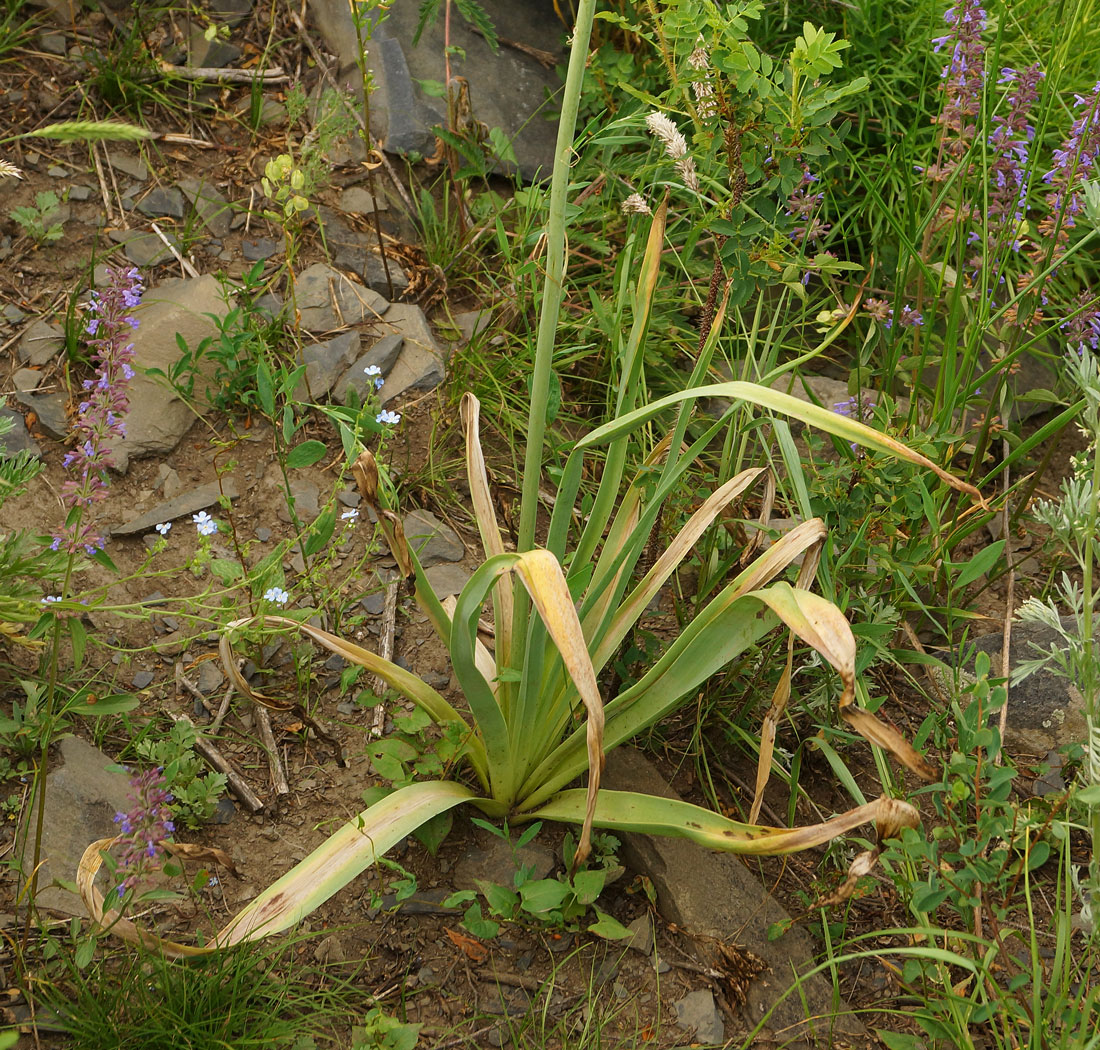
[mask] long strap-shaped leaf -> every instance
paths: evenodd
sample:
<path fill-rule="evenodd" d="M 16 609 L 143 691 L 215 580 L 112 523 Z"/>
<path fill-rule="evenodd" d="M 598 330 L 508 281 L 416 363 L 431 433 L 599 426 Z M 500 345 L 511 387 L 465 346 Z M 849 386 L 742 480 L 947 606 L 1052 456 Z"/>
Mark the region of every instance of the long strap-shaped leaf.
<path fill-rule="evenodd" d="M 284 616 L 267 615 L 232 621 L 224 630 L 219 645 L 219 654 L 224 669 L 238 691 L 253 702 L 285 711 L 287 705 L 252 689 L 237 668 L 232 649 L 233 632 L 248 626 L 275 626 L 301 632 L 332 652 L 380 677 L 387 684 L 412 701 L 438 724 L 456 723 L 465 729 L 466 756 L 482 785 L 488 790 L 485 746 L 482 741 L 456 709 L 440 694 L 417 676 L 363 647 L 314 626 Z"/>
<path fill-rule="evenodd" d="M 557 648 L 587 710 L 585 733 L 589 781 L 587 793 L 590 811 L 594 811 L 604 759 L 603 746 L 604 714 L 602 701 L 577 614 L 560 563 L 548 550 L 536 549 L 489 558 L 475 573 L 459 597 L 455 613 L 451 647 L 456 675 L 464 685 L 467 678 L 474 683 L 473 692 L 466 695 L 480 724 L 479 708 L 487 703 L 473 660 L 477 618 L 488 591 L 502 574 L 512 572 L 521 580 Z M 546 726 L 517 717 L 507 727 L 511 740 L 510 754 L 501 762 L 509 767 L 498 779 L 497 770 L 491 768 L 495 799 L 509 806 L 515 802 L 515 751 L 546 732 Z M 583 824 L 575 863 L 582 863 L 589 850 L 591 823 L 590 819 Z M 486 747 L 494 762 L 498 749 L 494 741 L 486 738 Z M 509 784 L 509 795 L 503 798 L 497 790 L 497 784 Z M 537 704 L 520 709 L 537 714 Z"/>
<path fill-rule="evenodd" d="M 756 384 L 740 381 L 731 381 L 676 392 L 613 420 L 592 431 L 576 444 L 581 449 L 617 440 L 666 409 L 682 402 L 710 398 L 736 399 L 795 418 L 844 440 L 877 450 L 930 470 L 951 487 L 972 497 L 980 503 L 984 502 L 978 490 L 896 440 L 858 421 L 809 403 L 803 402 L 793 396 Z"/>
<path fill-rule="evenodd" d="M 809 550 L 819 545 L 827 532 L 819 519 L 810 519 L 785 534 L 707 604 L 640 681 L 607 704 L 605 744 L 610 748 L 651 726 L 675 708 L 682 698 L 776 626 L 774 617 L 754 618 L 752 610 L 739 608 L 737 603 L 748 593 L 768 583 Z M 582 772 L 585 758 L 578 731 L 561 743 L 530 772 L 519 795 L 531 804 L 541 802 Z"/>
<path fill-rule="evenodd" d="M 683 801 L 633 792 L 603 790 L 600 795 L 593 820 L 594 827 L 689 839 L 707 848 L 740 854 L 763 855 L 788 854 L 825 843 L 865 823 L 875 822 L 880 839 L 896 837 L 903 828 L 920 826 L 919 812 L 905 801 L 883 797 L 816 825 L 788 829 L 754 825 L 733 821 L 712 811 Z M 571 789 L 559 792 L 542 805 L 525 814 L 524 818 L 580 823 L 587 809 L 583 791 Z"/>
<path fill-rule="evenodd" d="M 206 947 L 196 947 L 160 938 L 105 907 L 104 898 L 93 882 L 102 862 L 102 852 L 117 842 L 116 838 L 100 839 L 87 847 L 79 864 L 76 881 L 84 904 L 95 922 L 124 940 L 160 950 L 169 957 L 180 958 L 207 955 L 240 942 L 271 936 L 295 924 L 376 862 L 379 857 L 435 815 L 476 798 L 468 787 L 450 781 L 417 783 L 398 790 L 357 815 L 287 873 L 263 891 L 218 932 Z"/>
<path fill-rule="evenodd" d="M 479 435 L 480 401 L 471 393 L 465 393 L 461 399 L 460 412 L 465 429 L 466 461 L 471 500 L 485 555 L 491 557 L 506 552 L 497 520 L 488 482 L 487 472 Z M 494 589 L 494 600 L 496 607 L 495 622 L 497 626 L 496 657 L 498 670 L 511 665 L 513 614 L 513 593 L 511 587 L 501 581 Z"/>
<path fill-rule="evenodd" d="M 593 656 L 593 663 L 598 672 L 617 649 L 633 625 L 676 568 L 719 514 L 766 472 L 766 468 L 755 468 L 742 472 L 713 492 L 692 516 L 628 597 L 616 610 L 608 630 L 600 642 Z"/>

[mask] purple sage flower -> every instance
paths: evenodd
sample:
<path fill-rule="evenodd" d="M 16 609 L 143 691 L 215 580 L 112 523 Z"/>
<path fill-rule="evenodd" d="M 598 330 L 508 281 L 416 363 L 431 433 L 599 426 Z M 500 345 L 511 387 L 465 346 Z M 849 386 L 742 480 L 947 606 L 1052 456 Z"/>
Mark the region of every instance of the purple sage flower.
<path fill-rule="evenodd" d="M 1081 355 L 1088 349 L 1096 351 L 1100 345 L 1100 301 L 1091 292 L 1085 291 L 1077 295 L 1071 302 L 1069 308 L 1074 314 L 1071 318 L 1060 325 L 1071 348 Z"/>
<path fill-rule="evenodd" d="M 951 57 L 941 72 L 941 88 L 944 98 L 942 110 L 933 121 L 942 127 L 944 159 L 941 163 L 927 166 L 926 175 L 934 182 L 948 178 L 967 151 L 976 133 L 976 117 L 980 113 L 985 78 L 984 63 L 985 48 L 981 38 L 986 22 L 986 13 L 977 0 L 961 0 L 945 12 L 944 19 L 950 28 L 946 34 L 933 40 L 935 52 L 948 49 Z"/>
<path fill-rule="evenodd" d="M 1028 165 L 1030 146 L 1036 132 L 1030 121 L 1031 111 L 1038 98 L 1039 85 L 1045 75 L 1036 64 L 1019 73 L 1011 68 L 1002 69 L 999 83 L 1009 85 L 1005 97 L 1008 104 L 1007 114 L 992 117 L 993 130 L 988 138 L 994 152 L 991 159 L 988 219 L 990 248 L 995 251 L 1000 243 L 1007 242 L 1013 251 L 1020 251 L 1019 228 L 1025 217 L 1028 187 Z"/>
<path fill-rule="evenodd" d="M 128 798 L 132 804 L 129 811 L 116 813 L 114 820 L 118 826 L 123 840 L 118 870 L 129 872 L 116 889 L 120 898 L 135 885 L 144 869 L 164 852 L 162 841 L 175 831 L 169 804 L 174 798 L 168 790 L 161 766 L 131 777 Z"/>
<path fill-rule="evenodd" d="M 1067 231 L 1075 225 L 1075 216 L 1081 211 L 1081 202 L 1077 191 L 1081 182 L 1090 178 L 1096 173 L 1097 160 L 1100 155 L 1100 81 L 1088 96 L 1075 96 L 1075 107 L 1082 111 L 1071 127 L 1068 138 L 1062 146 L 1053 152 L 1053 166 L 1043 175 L 1043 181 L 1050 186 L 1046 201 L 1049 213 L 1037 226 L 1040 240 L 1057 236 L 1056 256 L 1060 255 L 1068 238 Z"/>
<path fill-rule="evenodd" d="M 134 374 L 132 366 L 133 344 L 129 339 L 139 322 L 128 312 L 140 303 L 143 287 L 141 276 L 137 269 L 108 268 L 107 286 L 101 293 L 93 291 L 85 307 L 87 318 L 85 325 L 86 341 L 97 369 L 95 378 L 83 381 L 84 393 L 73 428 L 75 444 L 62 461 L 72 476 L 62 484 L 62 500 L 71 510 L 65 527 L 53 537 L 52 549 L 75 553 L 81 550 L 90 555 L 102 549 L 105 541 L 92 522 L 84 521 L 86 509 L 105 498 L 108 485 L 107 468 L 114 465 L 113 442 L 125 437 L 124 416 L 129 406 L 127 387 Z"/>

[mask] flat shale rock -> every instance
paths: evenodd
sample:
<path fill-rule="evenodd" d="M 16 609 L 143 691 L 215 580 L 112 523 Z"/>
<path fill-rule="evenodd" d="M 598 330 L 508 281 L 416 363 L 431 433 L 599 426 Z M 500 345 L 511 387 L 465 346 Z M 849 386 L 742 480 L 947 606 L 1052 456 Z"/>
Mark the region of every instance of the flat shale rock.
<path fill-rule="evenodd" d="M 620 856 L 626 865 L 651 877 L 658 894 L 658 908 L 664 918 L 698 937 L 702 953 L 708 952 L 707 938 L 746 948 L 767 963 L 767 969 L 749 981 L 737 1021 L 739 1028 L 751 1029 L 775 1006 L 765 1026 L 773 1034 L 782 1032 L 782 1045 L 790 1047 L 871 1047 L 879 1045 L 851 1012 L 836 1012 L 831 986 L 820 974 L 803 980 L 800 988 L 779 1001 L 793 982 L 793 974 L 812 970 L 814 945 L 808 933 L 794 925 L 776 940 L 768 941 L 768 926 L 791 917 L 740 858 L 730 853 L 714 853 L 686 839 L 623 833 Z M 675 793 L 640 752 L 620 746 L 610 753 L 601 787 L 675 798 Z M 714 963 L 704 957 L 704 965 Z"/>

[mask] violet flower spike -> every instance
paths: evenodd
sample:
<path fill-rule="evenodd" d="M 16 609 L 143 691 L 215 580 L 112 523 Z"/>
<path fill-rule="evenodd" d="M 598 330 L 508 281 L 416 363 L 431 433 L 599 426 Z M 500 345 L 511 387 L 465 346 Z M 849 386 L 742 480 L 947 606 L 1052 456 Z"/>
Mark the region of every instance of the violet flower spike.
<path fill-rule="evenodd" d="M 86 343 L 96 367 L 96 377 L 83 382 L 84 397 L 73 425 L 74 447 L 62 460 L 71 475 L 61 486 L 62 499 L 67 507 L 84 511 L 105 498 L 109 484 L 107 469 L 115 464 L 113 443 L 125 437 L 125 415 L 129 407 L 128 385 L 133 376 L 133 344 L 129 339 L 139 322 L 128 313 L 140 303 L 143 290 L 141 275 L 136 268 L 125 269 L 108 267 L 107 286 L 100 292 L 93 292 L 85 308 L 88 317 L 85 324 Z M 82 512 L 54 536 L 51 548 L 71 554 L 83 551 L 90 555 L 102 550 L 105 540 L 92 523 L 85 521 Z"/>
<path fill-rule="evenodd" d="M 116 889 L 120 898 L 136 884 L 144 869 L 164 852 L 161 842 L 175 831 L 169 804 L 173 799 L 163 775 L 163 768 L 159 767 L 131 777 L 128 795 L 131 805 L 129 811 L 116 813 L 114 820 L 119 826 L 123 841 L 118 870 L 129 872 Z"/>
<path fill-rule="evenodd" d="M 941 73 L 944 102 L 940 114 L 934 119 L 943 129 L 944 162 L 927 167 L 926 175 L 934 181 L 942 181 L 949 176 L 967 150 L 976 133 L 976 117 L 980 113 L 985 76 L 984 65 L 985 48 L 981 38 L 986 23 L 986 13 L 977 0 L 961 0 L 946 11 L 944 17 L 950 28 L 946 35 L 934 39 L 934 52 L 949 47 L 951 55 L 950 60 Z"/>
<path fill-rule="evenodd" d="M 1075 226 L 1075 216 L 1082 210 L 1078 190 L 1081 183 L 1095 175 L 1100 154 L 1100 81 L 1088 96 L 1075 96 L 1075 107 L 1083 111 L 1071 127 L 1068 138 L 1060 149 L 1054 150 L 1054 166 L 1043 175 L 1043 181 L 1051 186 L 1046 201 L 1050 213 L 1038 225 L 1039 239 L 1056 236 L 1061 250 L 1068 237 L 1065 231 Z"/>

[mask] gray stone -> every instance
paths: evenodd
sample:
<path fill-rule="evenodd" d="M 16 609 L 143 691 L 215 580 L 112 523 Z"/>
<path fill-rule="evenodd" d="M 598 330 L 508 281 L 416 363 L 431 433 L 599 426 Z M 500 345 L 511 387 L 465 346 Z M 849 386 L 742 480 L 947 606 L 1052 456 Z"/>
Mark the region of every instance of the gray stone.
<path fill-rule="evenodd" d="M 652 919 L 648 911 L 641 914 L 628 925 L 629 937 L 618 943 L 646 955 L 652 955 L 655 947 L 654 940 L 654 933 Z"/>
<path fill-rule="evenodd" d="M 414 304 L 391 304 L 385 318 L 386 329 L 404 337 L 403 349 L 393 367 L 386 376 L 386 382 L 381 392 L 385 405 L 406 393 L 432 390 L 441 384 L 446 375 L 444 353 L 436 341 L 422 309 Z"/>
<path fill-rule="evenodd" d="M 429 101 L 419 96 L 414 86 L 405 52 L 399 41 L 388 36 L 381 36 L 375 43 L 378 58 L 375 67 L 380 89 L 378 93 L 386 116 L 387 127 L 383 136 L 384 148 L 389 152 L 401 154 L 417 153 L 427 155 L 433 152 L 435 140 L 432 128 L 446 123 L 445 110 L 438 100 Z"/>
<path fill-rule="evenodd" d="M 185 200 L 181 191 L 174 187 L 155 187 L 136 204 L 138 212 L 150 217 L 168 217 L 181 220 L 185 214 Z"/>
<path fill-rule="evenodd" d="M 632 869 L 647 874 L 656 888 L 661 915 L 696 937 L 706 966 L 717 961 L 706 958 L 710 937 L 729 945 L 742 943 L 769 966 L 748 987 L 740 1021 L 755 1026 L 775 1006 L 766 1023 L 771 1030 L 782 1030 L 784 1040 L 817 1038 L 823 1046 L 835 1046 L 843 1038 L 860 1045 L 874 1045 L 860 1022 L 840 1004 L 838 1011 L 831 985 L 820 975 L 803 978 L 797 992 L 778 1002 L 794 980 L 794 974 L 813 969 L 815 946 L 808 932 L 795 924 L 775 940 L 768 940 L 768 926 L 791 917 L 739 857 L 726 853 L 714 853 L 686 839 L 658 837 L 629 832 L 617 834 L 621 841 L 620 859 Z M 602 789 L 625 790 L 673 798 L 677 797 L 646 757 L 634 749 L 621 746 L 609 753 Z"/>
<path fill-rule="evenodd" d="M 241 50 L 235 45 L 217 37 L 207 40 L 203 26 L 193 26 L 186 45 L 186 64 L 193 68 L 225 68 L 231 66 L 240 58 Z"/>
<path fill-rule="evenodd" d="M 1004 745 L 1013 756 L 1042 756 L 1067 744 L 1082 743 L 1087 739 L 1084 698 L 1076 686 L 1048 670 L 1040 670 L 1010 688 Z M 1039 656 L 1036 646 L 1045 653 L 1060 642 L 1060 635 L 1051 628 L 1034 624 L 1013 624 L 1009 654 L 1010 674 L 1020 662 Z M 990 654 L 991 676 L 1000 677 L 1003 636 L 1000 631 L 971 639 L 964 648 L 964 657 L 976 650 Z M 959 672 L 964 684 L 972 680 L 970 659 Z M 1062 618 L 1063 626 L 1070 631 L 1075 630 L 1075 619 L 1067 616 Z M 1100 642 L 1100 626 L 1095 635 Z"/>
<path fill-rule="evenodd" d="M 473 117 L 491 128 L 499 128 L 512 144 L 523 178 L 548 177 L 554 158 L 557 99 L 563 85 L 557 72 L 514 48 L 501 47 L 495 55 L 484 40 L 462 21 L 452 22 L 450 44 L 462 50 L 452 58 L 452 75 L 463 75 L 469 82 Z M 432 126 L 445 124 L 446 100 L 424 96 L 418 82 L 440 79 L 437 56 L 445 45 L 442 18 L 427 27 L 415 49 L 411 44 L 418 16 L 417 5 L 394 5 L 386 22 L 376 29 L 369 54 L 386 118 L 379 119 L 379 131 L 387 150 L 429 153 L 436 148 Z M 486 0 L 487 15 L 502 38 L 523 42 L 548 52 L 552 61 L 564 58 L 563 42 L 567 31 L 550 5 L 499 0 Z M 513 165 L 497 162 L 497 171 L 514 170 Z M 390 124 L 383 130 L 383 119 Z"/>
<path fill-rule="evenodd" d="M 475 310 L 461 312 L 453 315 L 451 319 L 461 335 L 462 344 L 467 344 L 473 340 L 475 336 L 486 331 L 491 327 L 492 315 L 490 311 Z"/>
<path fill-rule="evenodd" d="M 131 405 L 127 419 L 127 435 L 119 448 L 132 457 L 172 451 L 195 420 L 194 410 L 163 382 L 145 374 L 143 369 L 159 367 L 166 375 L 179 358 L 177 333 L 189 348 L 195 349 L 206 337 L 216 337 L 218 330 L 209 314 L 224 319 L 229 309 L 222 285 L 211 275 L 170 280 L 147 292 L 136 315 L 141 325 L 134 334 L 136 373 L 130 387 Z M 211 380 L 213 361 L 205 360 L 200 363 L 200 377 L 195 387 L 202 391 Z"/>
<path fill-rule="evenodd" d="M 294 502 L 294 511 L 299 521 L 303 524 L 308 524 L 314 520 L 319 513 L 319 500 L 320 490 L 316 483 L 306 478 L 292 478 L 290 482 L 290 495 Z M 278 515 L 281 520 L 288 523 L 292 521 L 289 510 L 285 502 L 281 502 L 278 507 Z"/>
<path fill-rule="evenodd" d="M 239 494 L 238 486 L 230 475 L 222 479 L 220 489 L 218 482 L 213 482 L 194 488 L 158 505 L 148 512 L 112 528 L 112 536 L 130 535 L 151 530 L 159 523 L 168 522 L 216 506 L 222 491 L 230 499 L 236 499 Z"/>
<path fill-rule="evenodd" d="M 441 563 L 425 570 L 425 575 L 429 584 L 438 598 L 443 599 L 449 596 L 460 594 L 472 574 L 456 563 Z"/>
<path fill-rule="evenodd" d="M 66 55 L 68 47 L 67 39 L 65 35 L 61 33 L 43 31 L 38 34 L 38 45 L 41 50 L 47 53 L 62 56 Z"/>
<path fill-rule="evenodd" d="M 480 844 L 471 848 L 455 863 L 452 880 L 455 889 L 479 890 L 481 882 L 512 887 L 515 874 L 519 871 L 520 866 L 532 869 L 530 875 L 531 880 L 547 879 L 555 866 L 556 860 L 551 850 L 536 842 L 531 842 L 515 853 L 512 844 L 496 836 L 485 835 Z"/>
<path fill-rule="evenodd" d="M 272 529 L 262 526 L 256 528 L 256 537 L 260 542 L 265 543 L 270 540 L 272 533 Z"/>
<path fill-rule="evenodd" d="M 700 989 L 690 993 L 675 1003 L 677 1014 L 677 1024 L 681 1029 L 694 1033 L 695 1041 L 707 1045 L 721 1045 L 725 1038 L 725 1027 L 711 991 L 707 989 Z"/>
<path fill-rule="evenodd" d="M 333 396 L 339 402 L 343 403 L 346 399 L 348 389 L 354 389 L 361 402 L 375 391 L 374 379 L 366 374 L 365 368 L 378 367 L 383 378 L 387 378 L 400 353 L 404 339 L 398 335 L 387 335 L 375 342 L 370 349 L 350 366 L 334 387 Z"/>
<path fill-rule="evenodd" d="M 134 673 L 131 683 L 132 688 L 140 690 L 149 687 L 155 679 L 155 674 L 147 670 L 139 670 Z"/>
<path fill-rule="evenodd" d="M 130 808 L 128 797 L 129 780 L 125 774 L 107 771 L 113 762 L 107 755 L 76 737 L 69 736 L 60 740 L 61 766 L 48 774 L 46 781 L 46 816 L 41 847 L 43 865 L 39 872 L 37 904 L 39 908 L 69 916 L 87 917 L 84 905 L 77 895 L 51 884 L 54 879 L 75 880 L 78 863 L 85 849 L 97 839 L 112 837 L 118 832 L 113 815 Z M 29 875 L 34 843 L 28 843 L 25 853 L 25 875 Z M 32 809 L 28 827 L 35 828 L 37 807 Z"/>
<path fill-rule="evenodd" d="M 465 553 L 465 546 L 456 532 L 449 526 L 427 510 L 416 509 L 409 512 L 404 519 L 403 525 L 406 538 L 412 549 L 416 551 L 423 567 L 427 568 L 443 562 L 456 562 L 461 560 Z"/>
<path fill-rule="evenodd" d="M 270 320 L 274 320 L 282 314 L 284 305 L 280 297 L 273 293 L 269 292 L 257 299 L 254 304 L 257 311 L 264 315 Z"/>
<path fill-rule="evenodd" d="M 115 169 L 140 182 L 147 180 L 149 176 L 148 168 L 143 160 L 139 157 L 134 157 L 124 153 L 118 149 L 107 148 L 108 163 Z"/>
<path fill-rule="evenodd" d="M 223 797 L 218 800 L 211 818 L 212 823 L 224 825 L 230 823 L 235 817 L 237 812 L 237 808 L 233 800 L 227 797 Z"/>
<path fill-rule="evenodd" d="M 11 409 L 5 407 L 0 409 L 0 419 L 11 421 L 12 427 L 8 432 L 0 435 L 0 455 L 7 456 L 13 456 L 22 451 L 27 451 L 35 458 L 41 459 L 42 453 L 40 448 L 30 435 L 28 431 L 22 414 Z"/>
<path fill-rule="evenodd" d="M 92 198 L 93 194 L 92 188 L 82 185 L 77 184 L 69 187 L 68 195 L 70 200 L 78 202 L 85 202 Z"/>
<path fill-rule="evenodd" d="M 164 499 L 171 500 L 179 496 L 183 489 L 182 482 L 177 471 L 165 464 L 161 464 L 157 474 L 158 480 L 158 487 Z"/>
<path fill-rule="evenodd" d="M 70 173 L 67 169 L 57 165 L 54 165 L 47 169 L 47 174 L 50 178 L 57 179 L 69 178 Z"/>
<path fill-rule="evenodd" d="M 282 247 L 281 243 L 272 239 L 260 237 L 255 239 L 246 238 L 241 241 L 241 251 L 245 259 L 252 262 L 269 259 L 280 251 Z"/>
<path fill-rule="evenodd" d="M 41 382 L 44 377 L 42 372 L 36 369 L 22 368 L 15 371 L 12 377 L 13 386 L 17 392 L 27 392 L 34 391 Z"/>
<path fill-rule="evenodd" d="M 64 331 L 59 327 L 38 319 L 24 331 L 17 348 L 17 355 L 20 363 L 27 365 L 41 367 L 51 362 L 64 348 Z"/>
<path fill-rule="evenodd" d="M 204 695 L 208 695 L 221 687 L 225 680 L 223 675 L 214 661 L 205 659 L 200 665 L 197 678 L 197 687 Z"/>
<path fill-rule="evenodd" d="M 389 305 L 381 296 L 326 264 L 318 263 L 310 267 L 298 276 L 295 289 L 302 327 L 311 332 L 326 332 L 377 320 L 388 311 Z"/>
<path fill-rule="evenodd" d="M 211 7 L 211 12 L 216 20 L 231 27 L 235 26 L 248 18 L 252 10 L 252 0 L 212 0 Z"/>
<path fill-rule="evenodd" d="M 56 440 L 65 440 L 70 428 L 67 412 L 67 398 L 62 393 L 36 393 L 16 390 L 15 395 L 16 400 L 35 413 L 39 424 L 44 432 Z"/>
<path fill-rule="evenodd" d="M 335 256 L 336 265 L 361 277 L 365 285 L 387 298 L 397 298 L 409 287 L 409 279 L 403 268 L 393 260 L 387 258 L 385 263 L 376 249 L 348 245 L 339 248 Z"/>
<path fill-rule="evenodd" d="M 159 236 L 154 233 L 132 230 L 110 230 L 108 236 L 113 242 L 121 245 L 128 260 L 137 267 L 144 268 L 156 266 L 174 258 L 170 249 Z M 167 239 L 178 251 L 180 246 L 178 238 L 172 232 L 164 232 Z"/>
<path fill-rule="evenodd" d="M 341 334 L 327 341 L 307 347 L 302 351 L 302 359 L 307 366 L 304 380 L 294 393 L 297 399 L 319 401 L 329 394 L 343 373 L 359 352 L 361 344 L 361 335 L 356 329 Z"/>
<path fill-rule="evenodd" d="M 384 612 L 385 602 L 385 595 L 379 592 L 375 592 L 362 598 L 360 603 L 362 607 L 368 614 L 378 616 Z"/>
<path fill-rule="evenodd" d="M 382 197 L 377 198 L 364 188 L 356 186 L 343 190 L 339 198 L 339 209 L 350 214 L 371 215 L 376 211 L 384 211 L 388 209 L 388 202 Z"/>
<path fill-rule="evenodd" d="M 28 315 L 13 303 L 6 303 L 0 308 L 0 312 L 6 321 L 13 324 L 22 321 Z"/>
<path fill-rule="evenodd" d="M 215 237 L 223 238 L 229 234 L 233 215 L 232 206 L 222 194 L 210 183 L 190 178 L 178 180 L 177 185 L 191 203 L 197 216 Z"/>

